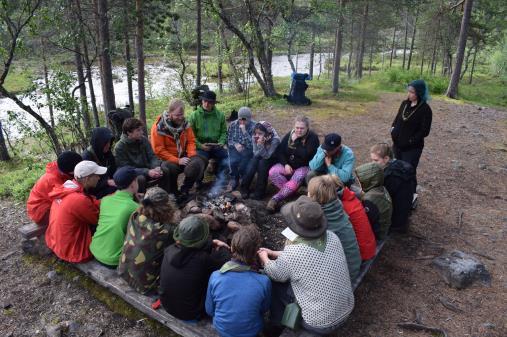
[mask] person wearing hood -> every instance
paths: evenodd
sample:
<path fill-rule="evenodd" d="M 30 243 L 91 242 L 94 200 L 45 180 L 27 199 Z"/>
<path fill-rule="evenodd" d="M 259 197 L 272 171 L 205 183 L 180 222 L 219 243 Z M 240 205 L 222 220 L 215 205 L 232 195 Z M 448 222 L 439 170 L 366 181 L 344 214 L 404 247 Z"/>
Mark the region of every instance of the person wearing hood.
<path fill-rule="evenodd" d="M 224 264 L 220 269 L 212 273 L 208 285 L 205 306 L 207 314 L 213 318 L 213 325 L 221 337 L 256 337 L 262 330 L 264 322 L 263 315 L 269 310 L 271 299 L 271 282 L 267 276 L 258 272 L 257 253 L 262 240 L 259 230 L 254 226 L 242 226 L 232 237 L 231 245 L 232 259 Z"/>
<path fill-rule="evenodd" d="M 83 160 L 95 161 L 100 166 L 108 167 L 107 173 L 101 177 L 96 187 L 90 193 L 100 199 L 107 195 L 114 193 L 117 188 L 114 182 L 113 176 L 116 171 L 116 165 L 114 156 L 112 152 L 112 147 L 114 139 L 113 131 L 105 127 L 98 127 L 92 129 L 90 144 L 86 150 L 82 154 Z"/>
<path fill-rule="evenodd" d="M 215 91 L 206 91 L 200 96 L 201 104 L 197 109 L 192 112 L 188 118 L 195 136 L 197 149 L 198 154 L 208 163 L 209 159 L 215 159 L 218 165 L 217 180 L 221 184 L 220 188 L 227 186 L 227 179 L 229 172 L 228 164 L 229 164 L 227 151 L 225 147 L 227 142 L 227 125 L 224 113 L 217 109 L 215 105 L 217 103 Z"/>
<path fill-rule="evenodd" d="M 387 190 L 384 186 L 384 173 L 381 167 L 376 163 L 367 163 L 357 167 L 356 174 L 361 190 L 361 199 L 365 207 L 370 203 L 378 209 L 379 215 L 379 228 L 375 233 L 377 240 L 381 240 L 385 239 L 389 231 L 391 225 L 392 209 L 392 200 Z"/>
<path fill-rule="evenodd" d="M 100 203 L 94 196 L 90 195 L 89 191 L 96 186 L 101 176 L 107 172 L 107 168 L 99 166 L 94 161 L 82 161 L 76 165 L 74 172 L 74 180 L 68 180 L 61 186 L 55 188 L 48 196 L 53 200 L 50 213 L 49 225 L 46 232 L 46 243 L 49 249 L 53 251 L 57 257 L 65 261 L 73 263 L 78 263 L 85 262 L 93 258 L 89 248 L 92 237 L 92 226 L 95 227 L 98 221 Z"/>
<path fill-rule="evenodd" d="M 139 194 L 145 194 L 148 181 L 156 181 L 159 186 L 169 192 L 169 176 L 163 172 L 161 168 L 161 161 L 155 155 L 151 145 L 148 140 L 144 135 L 144 125 L 141 120 L 134 118 L 127 118 L 122 125 L 122 134 L 120 140 L 115 146 L 114 151 L 117 167 L 130 166 L 135 168 L 138 174 Z"/>
<path fill-rule="evenodd" d="M 165 310 L 170 314 L 179 319 L 188 321 L 199 320 L 205 316 L 205 300 L 209 277 L 213 271 L 217 270 L 230 259 L 229 246 L 220 240 L 212 240 L 209 234 L 209 225 L 202 217 L 191 215 L 180 222 L 173 235 L 175 243 L 166 248 L 162 264 L 159 289 L 161 302 Z"/>
<path fill-rule="evenodd" d="M 336 189 L 337 188 L 332 175 L 323 175 L 315 177 L 310 182 L 308 186 L 308 196 L 313 200 L 320 204 L 327 221 L 327 229 L 337 235 L 343 247 L 346 256 L 348 268 L 350 275 L 351 282 L 353 283 L 359 273 L 361 262 L 360 250 L 353 227 L 349 220 L 349 218 L 343 209 L 342 203 L 338 197 Z"/>
<path fill-rule="evenodd" d="M 392 198 L 393 210 L 390 231 L 402 233 L 406 233 L 408 229 L 408 219 L 412 207 L 413 195 L 413 191 L 416 184 L 415 172 L 412 166 L 407 162 L 393 158 L 393 154 L 391 149 L 387 143 L 380 143 L 373 146 L 370 151 L 371 159 L 382 167 L 384 171 L 384 185 Z"/>
<path fill-rule="evenodd" d="M 320 175 L 327 174 L 336 175 L 346 185 L 350 185 L 354 180 L 353 173 L 355 162 L 355 156 L 351 148 L 342 144 L 342 139 L 340 135 L 336 133 L 330 133 L 325 136 L 323 144 L 318 148 L 316 153 L 312 160 L 308 163 L 311 170 L 306 177 L 307 185 L 313 177 Z"/>
<path fill-rule="evenodd" d="M 424 138 L 428 136 L 430 132 L 432 121 L 432 110 L 428 104 L 429 96 L 429 88 L 424 80 L 419 79 L 409 83 L 407 90 L 408 92 L 407 99 L 402 102 L 395 118 L 391 126 L 391 135 L 393 142 L 393 150 L 395 158 L 407 162 L 412 165 L 415 173 L 424 147 Z M 416 191 L 417 181 L 413 191 L 413 199 L 414 209 L 416 204 L 417 195 Z"/>
<path fill-rule="evenodd" d="M 277 149 L 278 158 L 279 162 L 269 169 L 269 179 L 279 190 L 271 199 L 268 203 L 266 208 L 272 212 L 276 211 L 284 200 L 295 194 L 302 183 L 304 183 L 307 175 L 310 170 L 309 165 L 310 160 L 314 157 L 320 144 L 318 135 L 310 129 L 310 121 L 308 117 L 304 116 L 297 116 L 295 120 L 294 127 L 290 132 L 285 135 Z"/>
<path fill-rule="evenodd" d="M 276 162 L 276 158 L 275 154 L 277 148 L 280 143 L 280 138 L 275 130 L 269 122 L 261 121 L 255 124 L 253 132 L 252 141 L 253 157 L 249 160 L 246 173 L 241 183 L 240 190 L 241 194 L 244 199 L 249 198 L 250 194 L 250 186 L 255 175 L 257 174 L 257 178 L 254 193 L 252 197 L 253 199 L 260 200 L 264 198 L 266 188 L 268 180 L 268 174 L 269 170 Z"/>
<path fill-rule="evenodd" d="M 167 175 L 169 184 L 168 193 L 174 194 L 178 200 L 183 200 L 188 198 L 189 191 L 193 186 L 195 182 L 203 176 L 205 165 L 204 160 L 197 155 L 195 137 L 192 129 L 185 119 L 184 112 L 184 101 L 177 99 L 170 102 L 167 110 L 157 118 L 151 129 L 151 144 L 155 155 L 163 161 L 161 167 L 165 175 Z M 177 182 L 179 174 L 183 173 L 185 178 L 179 191 Z"/>
<path fill-rule="evenodd" d="M 55 188 L 62 185 L 65 181 L 73 178 L 74 169 L 77 164 L 82 161 L 82 157 L 78 153 L 71 151 L 63 151 L 58 157 L 56 161 L 47 164 L 45 173 L 40 177 L 31 189 L 27 202 L 27 213 L 31 220 L 40 226 L 45 227 L 49 224 L 50 209 L 51 207 L 52 201 L 48 194 Z"/>
<path fill-rule="evenodd" d="M 241 107 L 238 111 L 238 119 L 232 122 L 229 126 L 227 133 L 227 137 L 229 160 L 231 179 L 231 190 L 235 190 L 239 186 L 240 178 L 244 178 L 245 176 L 248 164 L 253 155 L 253 149 L 252 138 L 256 122 L 252 118 L 252 112 L 250 108 L 246 107 Z"/>
<path fill-rule="evenodd" d="M 283 233 L 287 238 L 283 251 L 275 251 L 265 248 L 261 248 L 258 254 L 264 269 L 265 274 L 272 280 L 272 300 L 270 314 L 271 328 L 273 335 L 280 331 L 285 308 L 289 304 L 296 302 L 300 309 L 302 320 L 301 324 L 304 329 L 319 335 L 327 335 L 333 332 L 344 323 L 354 308 L 354 297 L 346 259 L 340 239 L 332 232 L 327 229 L 327 220 L 320 205 L 306 196 L 300 196 L 296 201 L 288 203 L 281 208 L 281 212 L 288 224 L 288 228 Z"/>

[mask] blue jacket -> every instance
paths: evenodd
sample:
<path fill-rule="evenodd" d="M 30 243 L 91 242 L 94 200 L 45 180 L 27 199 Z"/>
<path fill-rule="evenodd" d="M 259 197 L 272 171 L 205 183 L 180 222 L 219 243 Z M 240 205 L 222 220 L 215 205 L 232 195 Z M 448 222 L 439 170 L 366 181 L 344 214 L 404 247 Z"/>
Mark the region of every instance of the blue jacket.
<path fill-rule="evenodd" d="M 230 271 L 222 272 L 219 270 L 212 273 L 208 285 L 205 307 L 207 314 L 213 317 L 213 325 L 221 337 L 253 337 L 260 333 L 263 327 L 263 314 L 269 310 L 271 299 L 271 282 L 267 276 L 251 271 Z"/>
<path fill-rule="evenodd" d="M 337 157 L 334 158 L 332 164 L 328 167 L 326 167 L 325 162 L 325 153 L 321 146 L 317 149 L 317 152 L 309 164 L 310 169 L 314 171 L 325 172 L 329 174 L 338 176 L 343 183 L 349 182 L 353 177 L 353 171 L 355 163 L 355 156 L 353 152 L 348 146 L 342 145 L 341 154 Z"/>

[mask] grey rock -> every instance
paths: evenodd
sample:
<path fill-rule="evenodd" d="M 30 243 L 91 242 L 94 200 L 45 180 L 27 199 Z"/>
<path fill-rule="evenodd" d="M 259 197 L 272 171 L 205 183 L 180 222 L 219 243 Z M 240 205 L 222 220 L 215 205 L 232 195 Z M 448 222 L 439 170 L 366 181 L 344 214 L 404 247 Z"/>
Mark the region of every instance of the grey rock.
<path fill-rule="evenodd" d="M 58 275 L 56 271 L 52 270 L 50 271 L 46 274 L 46 275 L 49 280 L 54 280 L 56 279 Z"/>
<path fill-rule="evenodd" d="M 60 324 L 56 325 L 49 325 L 45 327 L 47 337 L 61 337 L 63 332 Z"/>
<path fill-rule="evenodd" d="M 126 332 L 120 337 L 146 337 L 146 334 L 140 331 L 135 330 L 131 330 Z"/>
<path fill-rule="evenodd" d="M 487 169 L 487 165 L 483 163 L 481 163 L 477 166 L 480 168 L 478 169 L 485 170 Z"/>
<path fill-rule="evenodd" d="M 461 170 L 465 168 L 464 167 L 458 160 L 451 160 L 451 162 L 453 169 L 457 171 L 457 170 Z"/>
<path fill-rule="evenodd" d="M 476 281 L 481 281 L 482 284 L 489 286 L 491 285 L 491 276 L 482 263 L 474 257 L 458 250 L 455 250 L 449 253 L 446 253 L 434 259 L 431 265 L 435 266 L 447 284 L 454 288 L 463 289 L 469 286 Z"/>
<path fill-rule="evenodd" d="M 489 329 L 493 329 L 497 326 L 495 324 L 488 322 L 484 323 L 483 322 L 482 326 Z"/>
<path fill-rule="evenodd" d="M 79 281 L 80 277 L 81 276 L 76 276 L 72 278 L 72 281 L 75 282 Z"/>

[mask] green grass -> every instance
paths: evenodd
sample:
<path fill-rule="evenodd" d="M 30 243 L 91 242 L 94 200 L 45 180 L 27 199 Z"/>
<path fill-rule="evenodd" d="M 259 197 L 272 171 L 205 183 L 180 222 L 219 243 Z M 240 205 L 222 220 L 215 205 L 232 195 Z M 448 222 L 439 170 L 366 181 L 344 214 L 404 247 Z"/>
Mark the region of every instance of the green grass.
<path fill-rule="evenodd" d="M 17 68 L 12 68 L 6 78 L 5 83 L 5 88 L 12 93 L 17 94 L 26 92 L 31 90 L 34 86 L 33 81 L 36 77 L 33 68 L 29 67 L 20 67 L 19 64 Z"/>

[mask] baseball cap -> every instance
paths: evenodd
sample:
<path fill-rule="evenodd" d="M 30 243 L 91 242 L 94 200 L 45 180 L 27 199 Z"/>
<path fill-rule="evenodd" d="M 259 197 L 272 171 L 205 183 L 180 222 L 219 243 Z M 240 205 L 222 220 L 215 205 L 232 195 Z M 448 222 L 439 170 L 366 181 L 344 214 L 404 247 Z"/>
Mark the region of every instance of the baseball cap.
<path fill-rule="evenodd" d="M 87 160 L 79 162 L 75 167 L 74 170 L 74 177 L 77 178 L 83 178 L 89 176 L 93 174 L 102 175 L 106 173 L 108 168 L 100 166 L 94 162 L 92 161 L 85 161 Z"/>
<path fill-rule="evenodd" d="M 321 146 L 323 150 L 330 151 L 335 149 L 341 145 L 341 136 L 335 133 L 331 133 L 325 136 L 323 144 Z"/>

